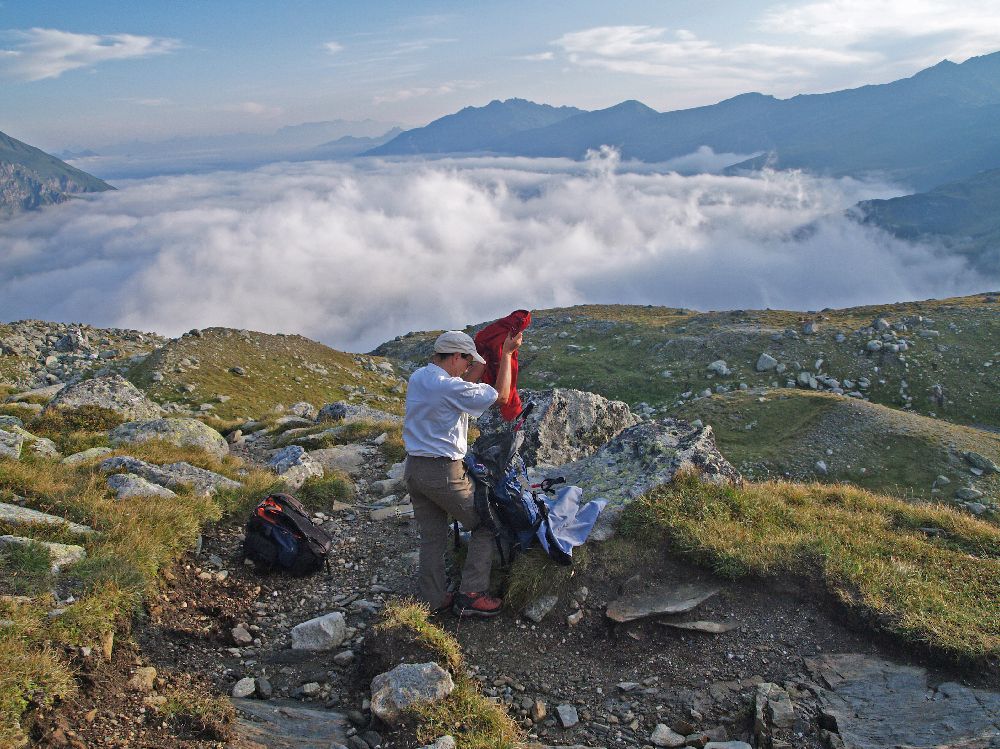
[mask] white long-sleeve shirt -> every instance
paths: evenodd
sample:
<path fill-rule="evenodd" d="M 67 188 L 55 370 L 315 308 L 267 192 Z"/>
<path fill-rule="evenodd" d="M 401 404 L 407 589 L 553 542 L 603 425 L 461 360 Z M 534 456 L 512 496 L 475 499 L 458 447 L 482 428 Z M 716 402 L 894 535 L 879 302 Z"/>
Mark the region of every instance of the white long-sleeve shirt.
<path fill-rule="evenodd" d="M 403 433 L 403 441 L 408 454 L 423 457 L 443 457 L 462 460 L 468 449 L 468 417 L 480 417 L 498 398 L 498 393 L 491 385 L 468 382 L 458 377 L 453 377 L 436 364 L 430 363 L 414 372 L 409 379 Z"/>

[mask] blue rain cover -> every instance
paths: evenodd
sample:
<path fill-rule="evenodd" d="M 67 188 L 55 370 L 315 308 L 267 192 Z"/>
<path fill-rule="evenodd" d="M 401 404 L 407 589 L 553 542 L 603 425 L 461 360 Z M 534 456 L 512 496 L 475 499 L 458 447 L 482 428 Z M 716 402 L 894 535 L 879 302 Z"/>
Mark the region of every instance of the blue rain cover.
<path fill-rule="evenodd" d="M 555 497 L 545 496 L 544 500 L 548 509 L 551 537 L 560 552 L 568 557 L 572 555 L 572 549 L 583 544 L 588 537 L 601 512 L 607 504 L 606 499 L 595 499 L 581 506 L 582 488 L 574 486 L 564 486 L 558 489 Z M 536 533 L 536 537 L 544 550 L 551 556 L 550 543 L 543 524 Z"/>

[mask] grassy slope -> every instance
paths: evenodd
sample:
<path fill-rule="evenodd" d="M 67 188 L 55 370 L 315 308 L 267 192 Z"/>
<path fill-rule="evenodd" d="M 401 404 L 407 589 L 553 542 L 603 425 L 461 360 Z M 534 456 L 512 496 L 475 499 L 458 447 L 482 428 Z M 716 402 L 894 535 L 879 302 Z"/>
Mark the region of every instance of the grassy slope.
<path fill-rule="evenodd" d="M 977 488 L 994 496 L 1000 494 L 1000 474 L 975 478 L 960 452 L 977 451 L 1000 464 L 1000 435 L 866 402 L 812 391 L 779 389 L 766 394 L 738 392 L 697 400 L 678 409 L 679 416 L 689 419 L 699 418 L 713 427 L 721 452 L 750 478 L 786 478 L 836 482 L 845 481 L 875 491 L 932 500 L 932 485 L 938 476 L 946 476 L 951 483 L 941 487 L 940 498 L 949 499 L 956 489 L 974 480 Z M 822 459 L 830 472 L 821 477 L 814 464 Z"/>
<path fill-rule="evenodd" d="M 197 408 L 202 403 L 214 404 L 211 413 L 222 419 L 241 419 L 264 416 L 278 404 L 288 406 L 299 401 L 307 401 L 318 407 L 326 403 L 348 399 L 390 412 L 401 412 L 403 395 L 392 390 L 401 384 L 397 378 L 379 371 L 370 358 L 336 351 L 314 341 L 296 335 L 277 335 L 220 328 L 203 330 L 201 337 L 186 335 L 169 343 L 130 371 L 127 377 L 159 403 L 178 402 Z M 243 367 L 248 375 L 240 376 L 228 371 L 235 366 Z M 151 376 L 158 371 L 163 373 L 163 381 L 155 382 Z M 218 395 L 231 397 L 226 403 L 219 402 Z M 184 359 L 198 363 L 191 366 L 181 364 Z M 193 392 L 186 392 L 184 385 L 195 385 Z"/>
<path fill-rule="evenodd" d="M 961 424 L 981 424 L 1000 429 L 1000 306 L 979 296 L 870 306 L 814 313 L 762 310 L 699 313 L 671 308 L 616 305 L 591 305 L 535 312 L 522 350 L 520 383 L 527 387 L 570 387 L 593 391 L 634 404 L 644 401 L 672 412 L 681 393 L 711 388 L 720 383 L 734 388 L 741 382 L 754 386 L 784 385 L 788 376 L 795 377 L 794 361 L 812 371 L 816 359 L 824 359 L 823 371 L 841 380 L 869 377 L 871 401 L 901 408 L 900 385 L 904 379 L 913 398 L 913 410 Z M 914 314 L 930 318 L 941 335 L 936 339 L 920 339 L 913 330 L 903 335 L 918 342 L 900 362 L 896 354 L 868 355 L 863 350 L 867 337 L 850 335 L 882 315 L 892 323 Z M 384 344 L 375 351 L 380 355 L 419 362 L 426 356 L 434 333 L 418 333 Z M 761 352 L 767 352 L 790 368 L 784 375 L 754 372 L 754 365 Z M 819 320 L 820 334 L 772 341 L 771 336 L 789 329 L 800 331 L 804 320 Z M 733 374 L 724 378 L 711 375 L 705 367 L 717 358 L 726 360 Z M 942 410 L 929 399 L 933 384 L 942 384 L 948 401 Z M 848 336 L 844 343 L 834 342 L 838 331 Z M 959 332 L 949 330 L 949 323 L 955 323 Z"/>

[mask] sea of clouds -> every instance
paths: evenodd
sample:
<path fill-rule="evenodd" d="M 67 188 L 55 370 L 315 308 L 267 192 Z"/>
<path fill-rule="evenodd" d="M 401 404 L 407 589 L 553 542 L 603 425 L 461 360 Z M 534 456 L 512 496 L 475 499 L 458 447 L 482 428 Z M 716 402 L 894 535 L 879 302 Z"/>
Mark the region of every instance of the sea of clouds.
<path fill-rule="evenodd" d="M 454 328 L 499 317 L 516 308 L 542 308 L 587 303 L 631 303 L 710 309 L 755 308 L 815 309 L 973 293 L 1000 285 L 970 270 L 962 260 L 920 245 L 903 242 L 846 218 L 845 211 L 860 200 L 901 194 L 896 186 L 846 179 L 824 179 L 793 172 L 765 172 L 749 176 L 683 175 L 622 163 L 607 149 L 584 163 L 549 159 L 484 158 L 425 161 L 274 164 L 251 171 L 156 177 L 119 183 L 118 189 L 0 224 L 0 320 L 34 318 L 137 328 L 175 335 L 194 327 L 224 326 L 307 335 L 337 348 L 362 351 L 410 330 Z"/>

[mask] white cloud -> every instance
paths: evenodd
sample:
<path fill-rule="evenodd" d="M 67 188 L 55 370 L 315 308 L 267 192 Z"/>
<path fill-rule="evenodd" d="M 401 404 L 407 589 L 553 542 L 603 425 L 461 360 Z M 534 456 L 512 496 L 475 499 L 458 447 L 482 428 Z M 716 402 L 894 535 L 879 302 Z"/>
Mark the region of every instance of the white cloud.
<path fill-rule="evenodd" d="M 326 51 L 331 54 L 336 54 L 344 50 L 344 45 L 338 42 L 334 41 L 329 41 L 331 42 L 326 42 L 323 46 Z"/>
<path fill-rule="evenodd" d="M 181 46 L 179 41 L 173 39 L 123 34 L 102 35 L 73 33 L 55 29 L 34 28 L 27 30 L 5 32 L 6 36 L 12 37 L 16 42 L 14 48 L 0 50 L 0 73 L 6 77 L 22 80 L 33 81 L 57 77 L 70 70 L 90 67 L 106 61 L 138 58 L 172 52 Z"/>
<path fill-rule="evenodd" d="M 550 61 L 555 59 L 555 54 L 550 51 L 540 53 L 524 55 L 515 57 L 514 59 L 528 61 Z"/>
<path fill-rule="evenodd" d="M 931 248 L 900 242 L 843 218 L 842 211 L 860 199 L 894 194 L 891 187 L 787 173 L 731 177 L 629 171 L 610 151 L 588 163 L 510 158 L 381 163 L 273 165 L 253 172 L 163 177 L 118 185 L 121 189 L 7 221 L 0 239 L 0 319 L 45 318 L 152 329 L 171 334 L 212 325 L 301 333 L 340 348 L 362 351 L 408 330 L 456 327 L 493 318 L 519 307 L 540 308 L 586 302 L 655 304 L 710 309 L 777 307 L 811 309 L 969 293 L 999 284 L 970 272 L 959 258 L 937 256 Z"/>
<path fill-rule="evenodd" d="M 469 90 L 477 88 L 483 84 L 478 81 L 460 81 L 446 82 L 436 86 L 426 87 L 420 86 L 401 89 L 374 96 L 373 100 L 374 104 L 396 103 L 420 97 L 429 97 L 446 95 L 461 90 Z"/>

